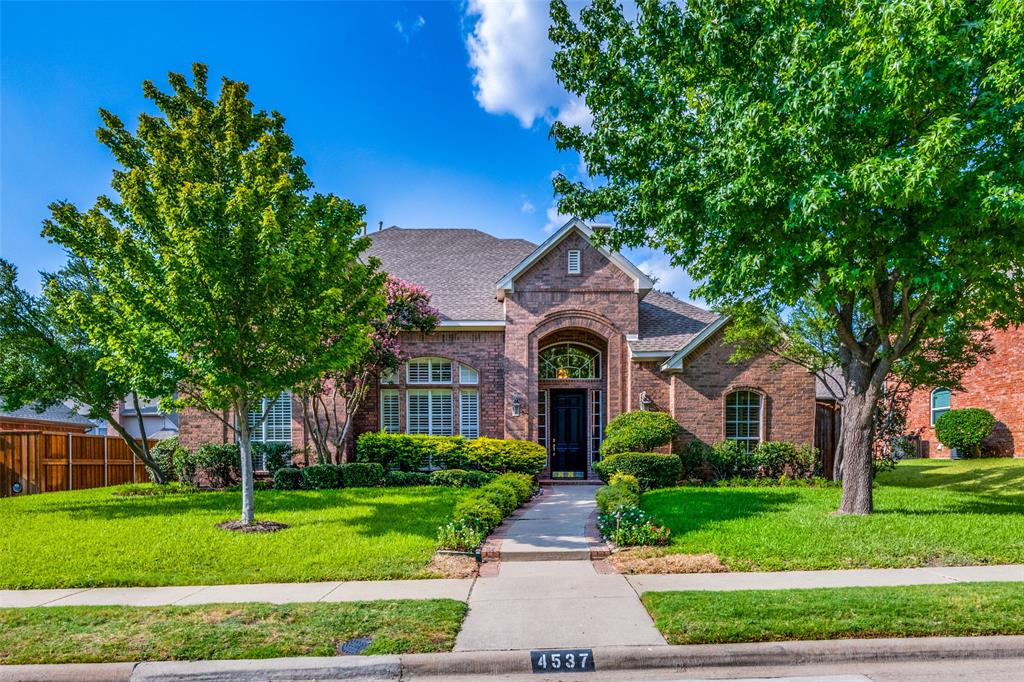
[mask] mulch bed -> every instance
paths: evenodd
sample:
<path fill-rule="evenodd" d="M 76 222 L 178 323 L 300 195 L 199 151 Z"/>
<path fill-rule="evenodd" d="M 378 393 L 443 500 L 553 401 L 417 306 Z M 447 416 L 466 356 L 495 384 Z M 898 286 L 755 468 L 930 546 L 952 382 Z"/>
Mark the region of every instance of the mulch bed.
<path fill-rule="evenodd" d="M 667 554 L 655 549 L 645 548 L 628 548 L 613 553 L 605 560 L 617 571 L 628 574 L 668 574 L 691 573 L 710 573 L 727 572 L 728 570 L 715 554 Z"/>
<path fill-rule="evenodd" d="M 240 520 L 234 520 L 221 523 L 217 527 L 224 530 L 246 533 L 270 533 L 279 531 L 290 527 L 289 525 L 277 522 L 269 521 L 257 521 L 251 524 L 247 524 Z"/>

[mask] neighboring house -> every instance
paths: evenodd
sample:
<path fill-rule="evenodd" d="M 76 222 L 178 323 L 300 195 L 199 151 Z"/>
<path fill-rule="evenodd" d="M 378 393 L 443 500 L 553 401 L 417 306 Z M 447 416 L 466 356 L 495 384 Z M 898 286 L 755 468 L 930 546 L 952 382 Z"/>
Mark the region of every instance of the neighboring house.
<path fill-rule="evenodd" d="M 159 399 L 139 398 L 139 405 L 147 440 L 160 440 L 178 436 L 179 428 L 178 424 L 179 418 L 177 413 L 162 412 L 159 408 Z M 130 395 L 123 400 L 119 401 L 114 416 L 118 422 L 132 437 L 137 439 L 141 438 L 140 425 L 133 399 Z M 108 433 L 114 431 L 108 427 Z"/>
<path fill-rule="evenodd" d="M 96 425 L 90 420 L 72 408 L 62 404 L 46 407 L 40 411 L 33 406 L 26 406 L 10 411 L 0 411 L 0 431 L 40 431 L 66 433 L 86 433 L 91 431 Z"/>
<path fill-rule="evenodd" d="M 936 439 L 934 425 L 936 419 L 947 410 L 971 407 L 985 408 L 995 416 L 996 424 L 993 433 L 983 442 L 983 452 L 988 455 L 1024 457 L 1024 327 L 1012 327 L 1004 330 L 991 329 L 994 352 L 989 358 L 980 362 L 965 374 L 961 382 L 964 390 L 955 392 L 943 387 L 925 387 L 913 392 L 908 411 L 907 432 L 919 439 L 920 455 L 926 457 L 949 457 L 951 452 Z"/>
<path fill-rule="evenodd" d="M 770 357 L 741 364 L 728 363 L 731 349 L 721 341 L 726 319 L 654 289 L 653 281 L 622 255 L 592 245 L 593 227 L 573 219 L 539 246 L 521 239 L 500 239 L 474 229 L 387 229 L 372 234 L 369 254 L 379 258 L 388 274 L 426 287 L 442 317 L 437 331 L 403 337 L 402 350 L 410 358 L 397 373 L 376 381 L 354 422 L 354 434 L 375 430 L 419 434 L 455 434 L 534 440 L 548 448 L 552 477 L 590 477 L 608 420 L 623 412 L 643 409 L 670 412 L 684 428 L 683 442 L 696 438 L 711 443 L 729 437 L 752 447 L 764 439 L 810 444 L 814 438 L 815 388 L 813 375 L 791 363 L 774 370 Z M 256 439 L 287 441 L 298 447 L 306 443 L 299 402 L 284 395 Z M 187 410 L 180 419 L 180 437 L 187 446 L 229 438 L 225 424 L 212 415 Z"/>

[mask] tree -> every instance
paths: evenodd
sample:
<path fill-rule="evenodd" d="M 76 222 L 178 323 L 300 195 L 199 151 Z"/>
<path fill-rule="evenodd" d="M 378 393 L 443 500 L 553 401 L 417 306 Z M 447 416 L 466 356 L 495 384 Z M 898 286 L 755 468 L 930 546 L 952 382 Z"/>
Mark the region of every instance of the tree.
<path fill-rule="evenodd" d="M 304 424 L 313 441 L 319 463 L 330 461 L 333 456 L 341 460 L 354 416 L 361 406 L 374 378 L 386 373 L 396 371 L 404 359 L 400 341 L 401 334 L 411 332 L 429 332 L 435 328 L 439 320 L 438 311 L 430 305 L 430 293 L 423 287 L 388 275 L 386 285 L 384 314 L 372 323 L 371 343 L 359 360 L 343 371 L 332 371 L 303 386 L 299 392 L 303 402 Z"/>
<path fill-rule="evenodd" d="M 578 150 L 594 183 L 555 179 L 560 211 L 585 217 L 612 213 L 617 228 L 598 236 L 613 245 L 658 245 L 702 283 L 696 292 L 723 308 L 750 300 L 771 311 L 807 299 L 830 314 L 844 382 L 842 441 L 844 463 L 841 513 L 869 513 L 872 509 L 872 418 L 886 377 L 900 360 L 934 339 L 990 321 L 998 325 L 1024 318 L 1024 61 L 1024 5 L 1004 0 L 884 3 L 798 0 L 665 3 L 643 0 L 633 22 L 610 0 L 597 0 L 574 21 L 562 0 L 553 1 L 550 35 L 558 48 L 552 67 L 567 90 L 584 97 L 594 119 L 588 129 L 556 122 L 551 129 L 558 148 Z"/>
<path fill-rule="evenodd" d="M 169 74 L 172 92 L 162 92 L 147 80 L 142 89 L 161 115 L 141 114 L 134 134 L 111 112 L 103 111 L 98 137 L 121 166 L 113 172 L 114 197 L 100 196 L 92 209 L 83 213 L 67 202 L 54 203 L 43 233 L 92 265 L 95 276 L 109 294 L 109 300 L 77 295 L 69 301 L 89 336 L 120 374 L 144 376 L 153 370 L 152 357 L 172 357 L 179 382 L 180 403 L 211 411 L 236 435 L 241 450 L 242 522 L 254 522 L 250 418 L 258 428 L 274 405 L 271 399 L 260 413 L 262 401 L 329 371 L 343 371 L 359 358 L 369 344 L 370 322 L 381 313 L 383 279 L 376 260 L 359 258 L 369 241 L 362 237 L 364 208 L 334 196 L 315 193 L 278 112 L 255 111 L 245 84 L 224 78 L 216 102 L 207 96 L 207 67 L 196 63 L 191 86 L 182 74 Z"/>
<path fill-rule="evenodd" d="M 173 389 L 173 382 L 166 376 L 146 385 L 132 384 L 113 371 L 99 348 L 91 343 L 75 319 L 69 319 L 61 303 L 76 295 L 102 296 L 102 292 L 91 277 L 86 262 L 73 258 L 66 267 L 56 274 L 43 276 L 45 287 L 43 297 L 34 297 L 17 286 L 15 266 L 0 258 L 0 364 L 0 393 L 5 409 L 14 409 L 27 405 L 46 407 L 71 401 L 85 411 L 88 418 L 105 420 L 126 443 L 132 453 L 146 465 L 156 483 L 165 483 L 170 472 L 164 471 L 151 455 L 145 432 L 144 417 L 138 405 L 138 392 L 144 390 L 150 395 L 159 395 L 163 388 Z M 114 415 L 118 402 L 130 394 L 134 398 L 141 439 L 136 440 Z"/>

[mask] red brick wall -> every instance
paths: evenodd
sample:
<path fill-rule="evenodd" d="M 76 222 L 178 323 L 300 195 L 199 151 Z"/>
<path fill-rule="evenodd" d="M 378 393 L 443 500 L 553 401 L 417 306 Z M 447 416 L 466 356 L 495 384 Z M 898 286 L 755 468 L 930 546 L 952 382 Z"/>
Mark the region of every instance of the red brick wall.
<path fill-rule="evenodd" d="M 220 443 L 233 442 L 236 436 L 218 416 L 193 407 L 187 407 L 182 410 L 179 416 L 179 441 L 184 447 L 195 449 L 206 443 Z M 292 396 L 292 447 L 298 450 L 306 445 L 306 436 L 302 416 L 302 403 L 297 397 Z M 226 411 L 219 414 L 226 421 L 233 422 L 233 413 Z"/>
<path fill-rule="evenodd" d="M 685 360 L 683 371 L 672 375 L 672 386 L 669 398 L 673 414 L 685 430 L 681 444 L 696 437 L 710 444 L 724 439 L 725 396 L 736 389 L 750 389 L 762 395 L 763 439 L 813 445 L 815 410 L 815 384 L 813 376 L 801 367 L 788 363 L 773 369 L 775 358 L 764 356 L 747 363 L 735 364 L 727 362 L 733 348 L 722 342 L 720 333 Z"/>
<path fill-rule="evenodd" d="M 1024 457 L 1024 326 L 1003 330 L 992 330 L 993 354 L 967 373 L 961 382 L 965 391 L 952 393 L 950 405 L 953 409 L 975 407 L 989 410 L 996 418 L 996 426 L 992 434 L 983 444 L 984 453 L 991 455 Z M 930 418 L 931 392 L 935 387 L 926 387 L 914 392 L 909 406 L 907 431 L 920 437 L 922 455 L 932 457 L 949 457 L 949 451 L 936 440 Z"/>

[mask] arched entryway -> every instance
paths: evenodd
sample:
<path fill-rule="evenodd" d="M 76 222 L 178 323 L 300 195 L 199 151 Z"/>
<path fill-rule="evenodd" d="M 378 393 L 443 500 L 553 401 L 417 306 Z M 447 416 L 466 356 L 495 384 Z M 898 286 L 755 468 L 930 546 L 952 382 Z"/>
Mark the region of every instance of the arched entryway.
<path fill-rule="evenodd" d="M 539 338 L 537 344 L 536 380 L 537 384 L 537 439 L 549 452 L 549 471 L 552 478 L 586 479 L 592 471 L 592 464 L 597 459 L 607 417 L 608 339 L 588 329 L 569 327 L 558 329 Z"/>

